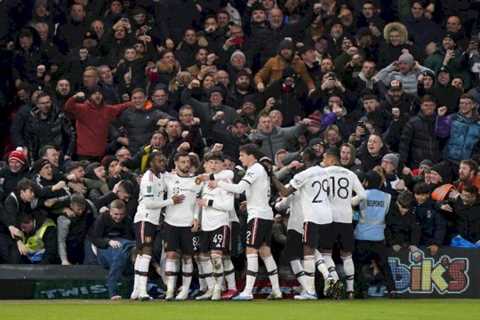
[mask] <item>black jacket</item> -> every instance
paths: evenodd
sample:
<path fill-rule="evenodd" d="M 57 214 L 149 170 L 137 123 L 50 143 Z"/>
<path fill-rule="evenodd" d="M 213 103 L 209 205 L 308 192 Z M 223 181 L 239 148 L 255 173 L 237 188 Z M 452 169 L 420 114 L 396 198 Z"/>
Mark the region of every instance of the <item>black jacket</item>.
<path fill-rule="evenodd" d="M 454 211 L 457 217 L 456 221 L 456 225 L 457 233 L 461 235 L 464 238 L 474 243 L 480 240 L 480 203 L 476 203 L 472 206 L 466 206 L 461 199 L 458 199 L 454 205 Z"/>
<path fill-rule="evenodd" d="M 399 211 L 396 202 L 391 207 L 386 217 L 386 224 L 385 235 L 386 241 L 388 246 L 399 245 L 403 247 L 407 247 L 411 245 L 419 246 L 421 233 L 419 224 L 417 222 L 415 214 L 411 212 L 407 212 L 405 215 L 401 215 Z"/>
<path fill-rule="evenodd" d="M 37 107 L 32 109 L 28 118 L 25 129 L 26 144 L 30 153 L 34 159 L 38 159 L 38 153 L 40 148 L 45 145 L 54 145 L 60 148 L 65 155 L 72 156 L 75 150 L 76 134 L 74 127 L 70 120 L 64 113 L 59 111 L 54 105 L 46 118 L 43 120 Z"/>
<path fill-rule="evenodd" d="M 440 153 L 439 141 L 436 137 L 435 129 L 436 123 L 436 116 L 426 117 L 421 112 L 409 121 L 408 121 L 403 130 L 399 147 L 400 159 L 402 162 L 413 167 L 417 167 L 421 161 L 428 159 L 435 163 L 439 162 L 441 154 Z"/>
<path fill-rule="evenodd" d="M 415 215 L 419 224 L 421 228 L 421 234 L 420 245 L 429 246 L 434 244 L 440 246 L 444 243 L 446 232 L 447 222 L 440 212 L 437 211 L 433 200 L 429 200 L 423 204 L 417 204 L 414 209 Z"/>
<path fill-rule="evenodd" d="M 95 221 L 90 234 L 90 239 L 95 246 L 102 249 L 108 248 L 108 242 L 113 239 L 123 239 L 134 240 L 134 229 L 133 224 L 130 219 L 126 218 L 121 222 L 117 223 L 113 221 L 108 213 L 104 213 L 98 217 Z"/>

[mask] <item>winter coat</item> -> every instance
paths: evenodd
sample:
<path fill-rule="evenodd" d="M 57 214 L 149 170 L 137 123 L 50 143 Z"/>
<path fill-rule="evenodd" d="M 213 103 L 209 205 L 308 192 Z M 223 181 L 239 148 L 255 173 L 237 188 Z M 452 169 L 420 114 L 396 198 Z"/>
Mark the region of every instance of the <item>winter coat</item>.
<path fill-rule="evenodd" d="M 403 130 L 399 147 L 400 159 L 402 162 L 417 168 L 421 161 L 428 159 L 436 163 L 440 161 L 440 155 L 439 142 L 437 138 L 436 128 L 437 120 L 435 116 L 427 117 L 420 112 L 419 114 L 408 121 Z"/>
<path fill-rule="evenodd" d="M 454 205 L 454 211 L 456 215 L 456 224 L 457 234 L 459 234 L 464 238 L 474 243 L 480 240 L 480 205 L 478 202 L 471 206 L 466 206 L 459 198 Z"/>
<path fill-rule="evenodd" d="M 96 106 L 88 100 L 80 103 L 75 101 L 76 100 L 72 97 L 67 100 L 64 110 L 70 114 L 76 121 L 77 143 L 76 148 L 76 152 L 78 155 L 85 156 L 100 157 L 104 155 L 107 144 L 108 132 L 108 128 L 111 122 L 124 110 L 131 106 L 130 102 L 114 105 L 106 105 Z"/>
<path fill-rule="evenodd" d="M 306 128 L 302 125 L 298 125 L 290 127 L 282 128 L 278 128 L 274 127 L 271 133 L 264 133 L 260 131 L 253 133 L 249 135 L 249 139 L 253 142 L 260 144 L 260 151 L 264 154 L 271 159 L 275 159 L 275 155 L 278 150 L 283 149 L 288 149 L 290 140 L 298 137 Z"/>
<path fill-rule="evenodd" d="M 420 245 L 429 246 L 434 244 L 440 246 L 442 245 L 445 239 L 446 232 L 447 222 L 440 212 L 436 210 L 434 200 L 426 200 L 428 201 L 422 204 L 417 204 L 414 209 L 414 213 L 421 228 L 421 234 Z"/>
<path fill-rule="evenodd" d="M 63 112 L 60 112 L 56 107 L 52 106 L 52 109 L 46 119 L 42 119 L 39 111 L 37 108 L 33 108 L 28 119 L 25 130 L 26 141 L 27 147 L 34 159 L 38 159 L 38 153 L 41 147 L 45 145 L 54 145 L 58 147 L 63 151 L 64 155 L 72 156 L 75 150 L 76 133 L 72 123 Z"/>
<path fill-rule="evenodd" d="M 467 118 L 458 113 L 451 116 L 450 125 L 450 137 L 444 150 L 446 158 L 449 160 L 457 162 L 466 159 L 470 159 L 476 145 L 480 139 L 480 119 L 476 116 L 472 118 Z"/>
<path fill-rule="evenodd" d="M 421 234 L 420 227 L 416 219 L 415 214 L 410 211 L 403 215 L 400 214 L 398 207 L 395 202 L 390 208 L 389 212 L 386 217 L 385 239 L 388 246 L 399 245 L 403 247 L 407 247 L 411 245 L 418 246 L 420 241 Z"/>

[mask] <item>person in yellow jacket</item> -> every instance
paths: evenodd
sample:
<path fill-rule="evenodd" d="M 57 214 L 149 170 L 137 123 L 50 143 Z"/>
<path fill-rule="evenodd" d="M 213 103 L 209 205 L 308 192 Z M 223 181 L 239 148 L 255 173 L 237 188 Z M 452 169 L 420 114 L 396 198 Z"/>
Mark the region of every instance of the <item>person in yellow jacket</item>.
<path fill-rule="evenodd" d="M 36 264 L 54 264 L 58 263 L 57 244 L 57 230 L 54 221 L 50 219 L 43 213 L 36 212 L 36 213 L 23 215 L 20 219 L 20 229 L 23 233 L 23 238 L 17 240 L 17 245 L 24 262 Z"/>

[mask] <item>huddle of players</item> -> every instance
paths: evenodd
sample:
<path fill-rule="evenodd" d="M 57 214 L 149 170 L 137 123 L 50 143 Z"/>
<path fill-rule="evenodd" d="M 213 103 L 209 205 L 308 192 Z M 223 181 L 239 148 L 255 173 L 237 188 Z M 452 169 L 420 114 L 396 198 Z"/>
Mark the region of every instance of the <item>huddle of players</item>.
<path fill-rule="evenodd" d="M 282 299 L 279 283 L 277 266 L 269 249 L 273 223 L 273 211 L 269 204 L 271 193 L 271 179 L 284 198 L 277 206 L 287 203 L 290 209 L 287 243 L 292 268 L 304 291 L 294 298 L 303 300 L 316 298 L 314 282 L 315 266 L 321 272 L 325 280 L 326 293 L 331 294 L 340 288 L 340 283 L 331 254 L 333 244 L 339 240 L 347 285 L 347 292 L 353 295 L 353 283 L 354 267 L 351 254 L 353 250 L 352 205 L 365 198 L 365 192 L 359 180 L 353 172 L 338 166 L 338 153 L 332 149 L 325 153 L 322 166 L 314 165 L 295 175 L 287 186 L 281 185 L 276 179 L 272 179 L 263 165 L 259 163 L 261 155 L 255 144 L 240 146 L 239 160 L 246 169 L 245 174 L 237 184 L 232 183 L 233 172 L 225 169 L 221 153 L 213 152 L 205 155 L 204 164 L 205 174 L 195 176 L 191 174 L 189 154 L 175 154 L 175 170 L 170 173 L 165 172 L 166 160 L 161 153 L 151 153 L 149 160 L 150 167 L 143 176 L 140 185 L 139 205 L 134 220 L 137 238 L 137 254 L 135 262 L 135 280 L 131 299 L 146 300 L 150 298 L 147 292 L 147 279 L 154 238 L 164 208 L 164 233 L 166 300 L 187 300 L 192 277 L 194 256 L 197 263 L 200 278 L 206 285 L 204 293 L 195 299 L 202 300 L 213 299 L 253 300 L 252 292 L 258 270 L 258 256 L 262 259 L 267 270 L 272 287 L 269 299 Z M 246 195 L 247 219 L 246 246 L 247 268 L 245 289 L 238 294 L 235 284 L 233 265 L 229 257 L 232 223 L 239 223 L 234 208 L 234 193 Z M 175 287 L 181 270 L 182 284 L 177 293 Z M 200 254 L 195 254 L 194 247 L 199 242 Z"/>

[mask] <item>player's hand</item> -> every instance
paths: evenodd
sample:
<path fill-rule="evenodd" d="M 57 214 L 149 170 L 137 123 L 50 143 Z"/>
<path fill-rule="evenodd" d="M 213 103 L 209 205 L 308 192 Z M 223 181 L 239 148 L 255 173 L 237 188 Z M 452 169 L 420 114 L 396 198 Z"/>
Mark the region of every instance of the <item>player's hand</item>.
<path fill-rule="evenodd" d="M 296 160 L 292 161 L 288 166 L 289 169 L 298 169 L 302 167 L 303 167 L 304 164 Z"/>
<path fill-rule="evenodd" d="M 180 195 L 173 195 L 171 199 L 173 200 L 174 204 L 174 205 L 179 204 L 180 204 L 184 201 L 185 197 L 186 196 L 182 194 Z"/>
<path fill-rule="evenodd" d="M 193 224 L 191 230 L 193 232 L 197 232 L 199 229 L 199 223 L 198 219 L 194 219 L 193 222 Z"/>
<path fill-rule="evenodd" d="M 28 254 L 28 249 L 25 244 L 21 241 L 17 241 L 17 247 L 20 254 L 24 256 Z"/>
<path fill-rule="evenodd" d="M 122 246 L 121 242 L 114 240 L 110 240 L 109 242 L 108 240 L 108 245 L 112 248 L 117 249 L 122 247 Z"/>
<path fill-rule="evenodd" d="M 16 227 L 14 226 L 9 226 L 8 228 L 11 236 L 13 240 L 15 237 L 19 237 L 22 238 L 24 234 L 23 233 L 23 232 Z"/>
<path fill-rule="evenodd" d="M 75 217 L 75 213 L 69 208 L 67 207 L 63 209 L 63 213 L 68 217 L 73 218 L 71 217 Z"/>
<path fill-rule="evenodd" d="M 445 106 L 442 106 L 438 108 L 437 111 L 437 115 L 441 117 L 445 116 L 448 110 L 449 109 Z"/>
<path fill-rule="evenodd" d="M 195 180 L 197 184 L 199 184 L 203 182 L 205 182 L 209 180 L 209 175 L 207 174 L 201 174 L 197 176 Z"/>
<path fill-rule="evenodd" d="M 208 186 L 210 189 L 214 189 L 217 188 L 218 184 L 217 181 L 213 180 L 212 180 L 208 182 Z"/>
<path fill-rule="evenodd" d="M 426 248 L 429 249 L 431 255 L 434 256 L 438 253 L 439 247 L 437 245 L 433 244 L 434 245 L 430 245 L 430 246 Z"/>
<path fill-rule="evenodd" d="M 198 207 L 203 208 L 207 207 L 208 205 L 208 201 L 206 199 L 200 198 L 196 201 Z"/>
<path fill-rule="evenodd" d="M 392 246 L 393 251 L 398 252 L 401 250 L 401 246 L 397 244 L 396 244 Z"/>

